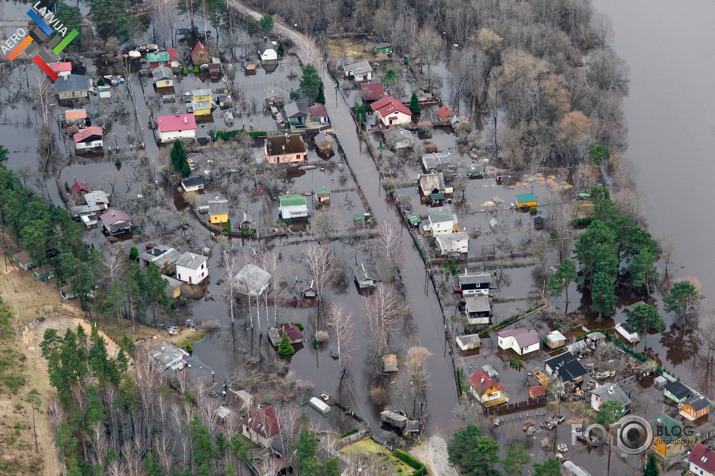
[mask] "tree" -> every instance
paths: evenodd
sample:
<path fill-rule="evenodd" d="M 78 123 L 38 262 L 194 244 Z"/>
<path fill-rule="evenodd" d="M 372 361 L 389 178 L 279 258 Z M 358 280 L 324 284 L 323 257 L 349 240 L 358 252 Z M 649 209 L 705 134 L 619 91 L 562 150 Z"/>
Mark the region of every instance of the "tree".
<path fill-rule="evenodd" d="M 604 314 L 610 315 L 612 308 L 617 304 L 617 297 L 615 293 L 615 277 L 604 272 L 597 272 L 594 277 L 591 293 L 592 303 L 591 310 L 598 313 L 598 318 L 601 319 Z"/>
<path fill-rule="evenodd" d="M 135 23 L 140 23 L 136 17 L 127 14 L 127 5 L 126 0 L 90 0 L 90 13 L 95 24 L 97 33 L 103 38 L 115 37 L 122 42 L 127 41 L 130 37 L 130 24 Z"/>
<path fill-rule="evenodd" d="M 412 46 L 412 52 L 413 56 L 418 57 L 424 61 L 430 70 L 431 64 L 435 62 L 442 47 L 443 41 L 439 33 L 433 30 L 429 25 L 425 25 L 417 35 Z"/>
<path fill-rule="evenodd" d="M 284 332 L 281 338 L 281 340 L 278 346 L 278 353 L 283 356 L 289 356 L 294 354 L 295 350 L 291 344 L 291 342 L 287 332 Z"/>
<path fill-rule="evenodd" d="M 6 160 L 7 162 L 8 157 L 7 155 L 8 151 L 6 148 L 1 145 L 0 146 L 0 164 L 3 164 Z"/>
<path fill-rule="evenodd" d="M 564 290 L 566 294 L 566 313 L 567 311 L 569 302 L 568 295 L 568 288 L 571 282 L 575 282 L 578 278 L 577 271 L 573 262 L 571 259 L 564 259 L 559 265 L 553 274 L 549 278 L 546 287 L 549 292 L 551 297 L 559 297 Z"/>
<path fill-rule="evenodd" d="M 311 227 L 321 243 L 325 243 L 337 233 L 343 229 L 344 225 L 342 216 L 337 209 L 330 207 L 321 207 L 315 214 L 311 222 Z"/>
<path fill-rule="evenodd" d="M 380 283 L 375 291 L 366 299 L 365 306 L 365 311 L 371 331 L 375 334 L 380 336 L 380 341 L 382 345 L 381 351 L 386 353 L 389 349 L 389 345 L 390 337 L 399 331 L 399 320 L 401 309 L 400 298 L 396 291 L 392 288 Z"/>
<path fill-rule="evenodd" d="M 665 329 L 665 323 L 655 307 L 649 304 L 640 304 L 631 310 L 628 320 L 629 324 L 641 333 L 645 337 L 652 329 L 660 333 Z"/>
<path fill-rule="evenodd" d="M 390 68 L 385 71 L 383 77 L 379 80 L 385 87 L 389 89 L 389 87 L 399 79 L 399 77 L 395 70 Z"/>
<path fill-rule="evenodd" d="M 232 229 L 231 222 L 230 218 L 228 218 L 226 224 L 226 228 L 225 235 L 230 237 Z"/>
<path fill-rule="evenodd" d="M 267 13 L 259 20 L 258 25 L 261 30 L 265 32 L 269 32 L 273 30 L 274 26 L 274 21 L 271 15 Z"/>
<path fill-rule="evenodd" d="M 543 464 L 533 463 L 534 473 L 535 476 L 561 476 L 560 464 L 557 459 L 552 458 L 548 458 Z"/>
<path fill-rule="evenodd" d="M 306 262 L 311 279 L 315 281 L 316 291 L 319 300 L 318 309 L 322 312 L 322 306 L 321 304 L 324 300 L 323 292 L 327 283 L 331 282 L 334 276 L 333 267 L 333 255 L 328 247 L 324 245 L 310 244 L 305 253 Z M 316 323 L 316 332 L 317 330 L 317 321 Z"/>
<path fill-rule="evenodd" d="M 496 441 L 488 437 L 482 435 L 478 427 L 469 424 L 468 426 L 454 434 L 449 443 L 448 450 L 449 462 L 459 466 L 465 476 L 475 476 L 493 471 L 493 466 L 499 461 L 498 456 L 499 446 Z"/>
<path fill-rule="evenodd" d="M 524 466 L 528 464 L 529 460 L 529 456 L 521 443 L 517 442 L 514 442 L 507 447 L 507 451 L 505 457 L 501 460 L 501 464 L 508 476 L 516 476 L 520 475 Z"/>
<path fill-rule="evenodd" d="M 654 453 L 650 453 L 647 463 L 644 469 L 643 476 L 659 476 L 660 472 L 657 459 Z"/>
<path fill-rule="evenodd" d="M 137 261 L 139 257 L 139 253 L 137 248 L 136 246 L 132 246 L 130 249 L 129 259 L 132 261 Z"/>
<path fill-rule="evenodd" d="M 623 407 L 621 403 L 614 400 L 603 402 L 595 418 L 595 423 L 608 427 L 619 419 L 623 413 Z"/>
<path fill-rule="evenodd" d="M 325 462 L 323 466 L 323 476 L 340 476 L 341 473 L 340 468 L 340 460 L 335 457 L 329 457 Z"/>
<path fill-rule="evenodd" d="M 82 31 L 82 16 L 79 8 L 75 6 L 71 6 L 64 3 L 59 3 L 55 16 L 67 29 L 68 31 L 77 30 L 78 35 L 67 47 L 71 49 L 78 49 L 81 43 Z"/>
<path fill-rule="evenodd" d="M 573 165 L 574 161 L 577 159 L 581 149 L 585 144 L 588 132 L 591 126 L 591 120 L 584 114 L 580 111 L 571 111 L 565 115 L 563 119 L 559 122 L 559 131 L 557 135 L 557 147 L 563 159 L 565 159 L 567 165 Z"/>
<path fill-rule="evenodd" d="M 313 65 L 309 64 L 302 68 L 302 77 L 299 84 L 299 90 L 303 96 L 312 100 L 316 100 L 320 92 L 323 88 L 323 83 L 316 69 Z"/>
<path fill-rule="evenodd" d="M 635 288 L 645 288 L 647 294 L 649 297 L 654 290 L 656 281 L 658 280 L 659 274 L 654 265 L 655 259 L 655 252 L 647 251 L 641 251 L 633 256 L 627 268 L 627 272 L 631 278 L 631 285 Z"/>
<path fill-rule="evenodd" d="M 321 104 L 325 104 L 326 102 L 324 91 L 324 85 L 321 80 L 319 91 L 318 90 L 318 95 L 315 100 L 315 102 Z"/>
<path fill-rule="evenodd" d="M 37 436 L 35 418 L 35 412 L 40 410 L 42 403 L 39 392 L 36 388 L 33 388 L 26 396 L 24 400 L 25 402 L 29 403 L 32 409 L 33 427 L 34 438 L 35 438 L 36 453 L 39 453 L 38 443 Z"/>
<path fill-rule="evenodd" d="M 317 458 L 317 443 L 315 437 L 315 433 L 304 429 L 300 433 L 296 449 L 298 456 L 300 471 L 300 476 L 320 476 L 320 467 Z"/>
<path fill-rule="evenodd" d="M 591 142 L 588 146 L 587 150 L 593 161 L 599 167 L 603 158 L 607 159 L 610 155 L 610 151 L 608 147 L 604 145 L 593 142 Z"/>
<path fill-rule="evenodd" d="M 695 286 L 689 281 L 679 281 L 674 284 L 668 295 L 663 298 L 665 306 L 664 308 L 666 312 L 674 312 L 680 318 L 685 317 L 689 311 L 695 311 L 699 302 L 704 297 L 697 292 Z"/>
<path fill-rule="evenodd" d="M 345 370 L 345 363 L 348 359 L 348 347 L 352 339 L 354 326 L 353 317 L 353 313 L 348 313 L 343 305 L 339 303 L 332 303 L 329 308 L 327 322 L 329 327 L 333 329 L 336 335 L 338 360 Z"/>
<path fill-rule="evenodd" d="M 410 102 L 409 107 L 410 112 L 414 115 L 420 114 L 421 110 L 421 106 L 420 105 L 419 100 L 415 92 L 413 92 L 411 98 Z"/>
<path fill-rule="evenodd" d="M 172 149 L 170 153 L 171 161 L 173 169 L 178 173 L 184 178 L 188 177 L 191 173 L 191 169 L 188 162 L 188 157 L 182 143 L 180 139 L 176 139 L 173 144 Z"/>

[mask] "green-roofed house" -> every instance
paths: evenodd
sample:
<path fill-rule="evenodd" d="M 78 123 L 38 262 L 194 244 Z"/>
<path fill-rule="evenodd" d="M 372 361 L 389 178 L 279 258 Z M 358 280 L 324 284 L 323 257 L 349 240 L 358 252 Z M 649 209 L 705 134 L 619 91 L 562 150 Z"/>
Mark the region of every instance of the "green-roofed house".
<path fill-rule="evenodd" d="M 158 68 L 160 66 L 165 66 L 170 67 L 171 63 L 170 56 L 168 52 L 160 52 L 156 53 L 147 53 L 147 60 L 149 64 L 150 69 Z"/>
<path fill-rule="evenodd" d="M 279 209 L 281 218 L 285 219 L 302 218 L 308 216 L 308 209 L 306 199 L 301 195 L 288 195 L 278 197 L 280 202 Z"/>
<path fill-rule="evenodd" d="M 317 204 L 330 204 L 330 198 L 331 190 L 328 188 L 319 188 L 314 190 L 315 195 Z"/>
<path fill-rule="evenodd" d="M 526 194 L 516 195 L 515 200 L 516 198 L 516 207 L 537 207 L 537 197 L 532 193 Z"/>
<path fill-rule="evenodd" d="M 380 53 L 381 54 L 392 54 L 392 45 L 389 43 L 375 43 L 373 49 L 373 53 L 376 54 Z"/>
<path fill-rule="evenodd" d="M 420 217 L 417 213 L 412 213 L 407 216 L 410 226 L 414 228 L 417 228 L 422 221 Z"/>
<path fill-rule="evenodd" d="M 353 271 L 355 276 L 355 280 L 357 283 L 360 289 L 365 289 L 375 287 L 381 281 L 374 267 L 361 263 L 357 266 L 353 267 Z"/>
<path fill-rule="evenodd" d="M 676 453 L 687 449 L 683 426 L 681 422 L 663 413 L 651 420 L 651 422 L 654 432 L 651 448 L 658 456 L 666 458 Z"/>

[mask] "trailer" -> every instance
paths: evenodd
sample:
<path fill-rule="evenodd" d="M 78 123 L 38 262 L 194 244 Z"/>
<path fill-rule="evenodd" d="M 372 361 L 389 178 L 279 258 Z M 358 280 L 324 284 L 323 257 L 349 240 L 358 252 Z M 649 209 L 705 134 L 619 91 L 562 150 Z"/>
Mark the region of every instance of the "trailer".
<path fill-rule="evenodd" d="M 312 407 L 322 415 L 325 416 L 331 411 L 331 407 L 324 402 L 324 401 L 317 397 L 312 397 L 309 401 L 310 406 Z"/>

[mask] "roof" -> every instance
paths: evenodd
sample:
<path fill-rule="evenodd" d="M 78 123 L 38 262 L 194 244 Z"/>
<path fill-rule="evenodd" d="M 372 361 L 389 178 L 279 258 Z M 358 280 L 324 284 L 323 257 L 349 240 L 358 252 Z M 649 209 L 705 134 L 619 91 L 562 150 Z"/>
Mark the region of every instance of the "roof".
<path fill-rule="evenodd" d="M 182 282 L 177 280 L 176 279 L 162 274 L 161 277 L 163 280 L 167 282 L 166 286 L 168 291 L 173 292 L 174 290 L 182 285 Z"/>
<path fill-rule="evenodd" d="M 302 153 L 306 151 L 306 147 L 302 137 L 298 134 L 285 134 L 277 136 L 267 137 L 266 140 L 268 155 L 276 155 L 289 154 Z"/>
<path fill-rule="evenodd" d="M 424 155 L 422 159 L 423 164 L 425 169 L 429 170 L 437 168 L 443 166 L 450 166 L 452 163 L 449 152 L 445 152 L 443 153 L 433 153 L 428 155 Z"/>
<path fill-rule="evenodd" d="M 176 262 L 179 258 L 181 256 L 177 250 L 163 245 L 158 245 L 150 249 L 139 255 L 139 259 L 156 264 L 160 267 L 166 264 L 170 264 Z"/>
<path fill-rule="evenodd" d="M 442 105 L 437 112 L 438 117 L 442 119 L 450 118 L 450 117 L 454 116 L 454 114 L 446 105 Z"/>
<path fill-rule="evenodd" d="M 489 364 L 486 364 L 481 367 L 481 370 L 487 373 L 488 374 L 490 378 L 498 379 L 499 377 L 499 372 L 495 369 L 493 365 Z"/>
<path fill-rule="evenodd" d="M 532 193 L 528 193 L 530 194 L 524 194 L 516 195 L 516 201 L 520 203 L 527 202 L 536 202 L 537 200 L 536 195 Z"/>
<path fill-rule="evenodd" d="M 258 51 L 261 55 L 262 54 L 267 50 L 275 50 L 275 48 L 271 41 L 268 37 L 263 37 L 263 39 L 259 42 L 258 47 Z"/>
<path fill-rule="evenodd" d="M 472 296 L 465 298 L 467 313 L 485 312 L 489 312 L 491 310 L 488 298 L 489 297 L 485 296 L 478 295 L 473 297 Z"/>
<path fill-rule="evenodd" d="M 75 182 L 71 187 L 71 191 L 74 193 L 78 193 L 82 191 L 89 193 L 88 192 L 90 191 L 88 186 L 85 183 L 81 182 Z"/>
<path fill-rule="evenodd" d="M 78 109 L 74 110 L 71 110 L 65 111 L 65 120 L 72 120 L 85 119 L 87 118 L 87 114 L 86 110 L 82 109 Z"/>
<path fill-rule="evenodd" d="M 397 362 L 397 356 L 394 354 L 388 354 L 383 357 L 383 368 L 385 372 L 394 372 L 398 371 Z"/>
<path fill-rule="evenodd" d="M 102 222 L 105 226 L 110 226 L 120 221 L 131 222 L 130 216 L 124 211 L 110 208 L 103 214 L 99 217 Z"/>
<path fill-rule="evenodd" d="M 103 137 L 103 132 L 101 127 L 96 126 L 92 126 L 81 130 L 72 136 L 75 143 L 78 143 L 94 137 Z"/>
<path fill-rule="evenodd" d="M 470 386 L 477 390 L 479 394 L 482 394 L 486 391 L 493 386 L 500 389 L 504 390 L 504 385 L 496 381 L 489 377 L 487 373 L 481 370 L 477 370 L 470 378 L 468 382 Z"/>
<path fill-rule="evenodd" d="M 319 147 L 323 145 L 328 144 L 332 146 L 333 142 L 332 138 L 327 134 L 326 133 L 321 131 L 314 138 L 315 143 L 319 146 Z"/>
<path fill-rule="evenodd" d="M 209 215 L 213 216 L 214 215 L 223 215 L 229 213 L 229 209 L 228 200 L 224 199 L 223 200 L 219 199 L 211 200 L 207 203 L 209 209 Z"/>
<path fill-rule="evenodd" d="M 412 116 L 412 114 L 408 108 L 402 104 L 402 102 L 388 96 L 380 99 L 372 103 L 371 107 L 373 111 L 378 112 L 384 117 L 395 112 L 400 112 L 407 115 Z"/>
<path fill-rule="evenodd" d="M 173 79 L 174 75 L 170 67 L 164 66 L 160 66 L 151 70 L 154 81 L 158 80 L 169 79 Z"/>
<path fill-rule="evenodd" d="M 431 208 L 428 213 L 429 219 L 431 223 L 437 223 L 450 221 L 454 221 L 454 216 L 450 207 L 438 207 L 434 208 Z"/>
<path fill-rule="evenodd" d="M 28 263 L 32 262 L 32 259 L 27 251 L 22 251 L 12 256 L 17 262 L 22 263 Z"/>
<path fill-rule="evenodd" d="M 213 95 L 211 89 L 205 88 L 204 89 L 200 89 L 192 90 L 190 94 L 194 97 L 199 96 L 209 96 Z"/>
<path fill-rule="evenodd" d="M 444 191 L 445 187 L 445 182 L 444 178 L 443 173 L 439 172 L 435 172 L 437 173 L 424 174 L 420 176 L 419 181 L 420 186 L 423 191 L 431 191 L 436 189 L 440 191 Z"/>
<path fill-rule="evenodd" d="M 617 401 L 621 403 L 624 408 L 631 403 L 630 399 L 620 387 L 616 384 L 610 385 L 608 384 L 597 387 L 590 392 L 600 397 L 604 401 Z"/>
<path fill-rule="evenodd" d="M 620 328 L 624 331 L 629 334 L 637 334 L 635 330 L 626 322 L 619 324 Z"/>
<path fill-rule="evenodd" d="M 55 62 L 53 63 L 48 63 L 48 65 L 55 73 L 66 72 L 71 72 L 72 70 L 72 66 L 71 62 Z"/>
<path fill-rule="evenodd" d="M 684 401 L 683 404 L 690 404 L 696 412 L 708 407 L 710 403 L 708 399 L 701 395 L 697 395 L 690 398 Z"/>
<path fill-rule="evenodd" d="M 51 265 L 49 263 L 45 263 L 39 268 L 35 271 L 34 272 L 39 275 L 47 274 L 55 270 L 55 268 Z"/>
<path fill-rule="evenodd" d="M 374 44 L 374 48 L 377 49 L 381 49 L 388 48 L 392 46 L 391 43 L 387 43 L 383 42 L 384 43 L 378 43 Z"/>
<path fill-rule="evenodd" d="M 197 130 L 196 121 L 193 113 L 184 114 L 163 116 L 157 116 L 157 122 L 159 133 L 169 132 L 191 130 Z"/>
<path fill-rule="evenodd" d="M 468 240 L 468 234 L 465 232 L 456 232 L 454 233 L 443 234 L 437 236 L 436 241 L 437 241 L 444 245 L 448 245 L 458 241 Z"/>
<path fill-rule="evenodd" d="M 481 340 L 478 334 L 467 334 L 469 335 L 465 335 L 457 336 L 456 339 L 457 339 L 464 345 L 478 344 L 482 341 Z"/>
<path fill-rule="evenodd" d="M 408 219 L 413 226 L 416 225 L 418 225 L 422 221 L 418 213 L 412 213 L 408 215 Z"/>
<path fill-rule="evenodd" d="M 168 367 L 188 354 L 171 343 L 167 341 L 165 341 L 152 348 L 150 352 L 153 357 L 166 367 Z"/>
<path fill-rule="evenodd" d="M 309 109 L 310 117 L 328 117 L 327 111 L 325 109 L 324 105 L 320 104 L 317 104 L 307 109 Z"/>
<path fill-rule="evenodd" d="M 546 339 L 550 342 L 554 342 L 565 341 L 566 337 L 559 331 L 555 330 L 546 335 Z"/>
<path fill-rule="evenodd" d="M 663 388 L 673 395 L 679 400 L 690 396 L 693 392 L 689 388 L 679 381 L 675 381 L 669 382 Z"/>
<path fill-rule="evenodd" d="M 707 447 L 701 443 L 697 443 L 688 456 L 688 460 L 692 463 L 710 473 L 715 472 L 715 451 Z"/>
<path fill-rule="evenodd" d="M 190 177 L 182 180 L 181 182 L 184 187 L 192 187 L 196 186 L 203 185 L 205 184 L 205 180 L 204 177 L 198 176 L 193 176 L 195 177 Z"/>
<path fill-rule="evenodd" d="M 209 55 L 209 51 L 208 50 L 203 44 L 200 40 L 195 46 L 192 51 L 191 54 L 192 58 L 200 54 L 204 54 Z"/>
<path fill-rule="evenodd" d="M 385 134 L 388 139 L 395 141 L 408 140 L 414 143 L 414 136 L 409 130 L 399 127 L 393 128 L 388 130 Z"/>
<path fill-rule="evenodd" d="M 239 271 L 235 277 L 237 287 L 243 292 L 252 296 L 258 296 L 262 294 L 269 285 L 271 278 L 271 274 L 256 265 L 248 263 Z"/>
<path fill-rule="evenodd" d="M 306 117 L 310 115 L 309 109 L 306 104 L 302 101 L 294 101 L 287 104 L 284 108 L 285 113 L 287 118 L 302 117 Z"/>
<path fill-rule="evenodd" d="M 541 385 L 536 385 L 538 386 L 533 386 L 529 388 L 529 390 L 530 396 L 535 397 L 542 396 L 546 394 L 546 392 L 545 388 Z"/>
<path fill-rule="evenodd" d="M 154 62 L 169 62 L 171 61 L 170 56 L 168 52 L 160 52 L 156 53 L 148 53 L 147 56 L 147 61 L 151 63 Z"/>
<path fill-rule="evenodd" d="M 674 430 L 676 428 L 682 430 L 682 423 L 665 413 L 663 413 L 651 419 L 651 423 L 654 429 L 657 427 L 667 428 L 667 431 L 659 433 L 666 435 L 670 439 L 674 437 L 676 438 L 684 436 L 682 431 Z M 657 433 L 655 436 L 658 437 Z"/>
<path fill-rule="evenodd" d="M 606 338 L 605 334 L 602 333 L 598 331 L 591 333 L 587 335 L 587 338 L 591 340 L 605 340 Z"/>
<path fill-rule="evenodd" d="M 289 206 L 294 206 L 305 205 L 307 204 L 305 196 L 293 194 L 295 195 L 278 196 L 280 207 Z"/>
<path fill-rule="evenodd" d="M 265 408 L 254 410 L 250 410 L 242 420 L 242 423 L 253 430 L 264 438 L 271 438 L 277 435 L 280 430 L 280 425 L 274 409 L 271 405 Z"/>
<path fill-rule="evenodd" d="M 54 82 L 54 87 L 58 93 L 75 90 L 88 91 L 90 87 L 90 83 L 88 78 L 82 75 L 70 74 L 61 78 Z"/>
<path fill-rule="evenodd" d="M 581 467 L 576 465 L 573 461 L 566 461 L 563 463 L 563 467 L 568 469 L 570 473 L 574 476 L 591 476 L 590 473 Z"/>
<path fill-rule="evenodd" d="M 363 262 L 358 265 L 353 267 L 353 270 L 357 281 L 371 280 L 380 281 L 379 277 L 374 267 L 370 265 L 365 265 Z"/>
<path fill-rule="evenodd" d="M 458 281 L 461 286 L 467 284 L 476 284 L 491 283 L 492 277 L 489 273 L 468 274 L 464 273 L 466 274 L 458 275 Z"/>
<path fill-rule="evenodd" d="M 98 191 L 93 191 L 84 195 L 85 202 L 88 206 L 92 207 L 96 207 L 102 204 L 109 204 L 109 199 L 106 193 L 101 190 L 96 190 Z"/>
<path fill-rule="evenodd" d="M 382 98 L 385 94 L 384 84 L 377 82 L 374 83 L 366 83 L 361 85 L 361 91 L 362 89 L 364 99 L 368 101 L 373 101 Z"/>
<path fill-rule="evenodd" d="M 503 338 L 510 337 L 514 337 L 516 341 L 520 348 L 525 348 L 540 342 L 538 334 L 535 330 L 528 330 L 524 328 L 515 328 L 515 329 L 503 331 L 498 333 L 498 337 Z"/>
<path fill-rule="evenodd" d="M 168 47 L 167 52 L 171 61 L 178 61 L 178 50 L 175 48 L 169 48 Z"/>
<path fill-rule="evenodd" d="M 176 266 L 180 266 L 186 268 L 195 270 L 200 268 L 201 265 L 207 261 L 207 257 L 202 255 L 189 252 L 185 252 L 180 256 L 176 262 Z"/>
<path fill-rule="evenodd" d="M 571 352 L 566 352 L 545 361 L 545 364 L 553 370 L 562 380 L 569 381 L 587 374 L 587 370 L 585 369 Z"/>
<path fill-rule="evenodd" d="M 317 195 L 330 194 L 331 192 L 332 191 L 328 188 L 319 188 L 314 190 L 314 193 Z"/>
<path fill-rule="evenodd" d="M 234 412 L 224 405 L 220 405 L 215 411 L 216 416 L 221 419 L 224 419 Z"/>
<path fill-rule="evenodd" d="M 360 75 L 365 74 L 373 71 L 367 59 L 359 62 L 350 64 L 343 66 L 343 69 L 346 73 L 350 72 L 354 75 Z"/>
<path fill-rule="evenodd" d="M 293 324 L 289 324 L 283 325 L 280 330 L 279 333 L 282 338 L 283 333 L 287 333 L 292 343 L 293 342 L 303 340 L 303 334 L 299 327 Z"/>

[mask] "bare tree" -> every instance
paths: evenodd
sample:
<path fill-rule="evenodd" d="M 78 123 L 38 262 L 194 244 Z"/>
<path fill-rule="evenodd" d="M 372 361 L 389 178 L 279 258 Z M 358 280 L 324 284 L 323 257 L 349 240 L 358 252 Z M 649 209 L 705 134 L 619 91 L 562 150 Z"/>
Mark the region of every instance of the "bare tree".
<path fill-rule="evenodd" d="M 266 269 L 271 275 L 270 291 L 273 297 L 274 307 L 274 326 L 277 326 L 277 317 L 278 295 L 280 289 L 283 276 L 283 270 L 281 264 L 281 255 L 278 250 L 274 250 L 270 253 L 265 254 L 264 259 Z"/>
<path fill-rule="evenodd" d="M 443 45 L 442 37 L 428 25 L 425 25 L 417 35 L 412 46 L 413 54 L 414 56 L 418 57 L 426 63 L 429 71 L 431 64 L 435 62 Z"/>
<path fill-rule="evenodd" d="M 324 300 L 324 291 L 327 283 L 331 282 L 333 275 L 333 266 L 334 256 L 328 247 L 323 244 L 318 245 L 312 244 L 307 248 L 304 256 L 307 264 L 310 277 L 315 282 L 316 290 L 319 299 L 318 310 L 322 312 L 322 303 Z M 317 330 L 317 320 L 316 322 L 316 332 Z"/>
<path fill-rule="evenodd" d="M 366 299 L 365 307 L 365 311 L 371 331 L 380 336 L 379 341 L 382 352 L 387 352 L 389 348 L 389 343 L 390 337 L 399 331 L 399 318 L 401 314 L 401 302 L 399 294 L 392 288 L 380 283 L 374 293 Z"/>
<path fill-rule="evenodd" d="M 345 307 L 339 303 L 334 303 L 330 305 L 328 312 L 328 326 L 332 328 L 336 335 L 338 359 L 345 372 L 345 364 L 349 359 L 349 346 L 352 340 L 354 327 L 353 314 L 346 311 Z"/>
<path fill-rule="evenodd" d="M 380 246 L 380 254 L 388 259 L 391 265 L 397 268 L 401 257 L 402 244 L 401 239 L 400 229 L 392 223 L 385 221 L 378 228 Z"/>
<path fill-rule="evenodd" d="M 234 317 L 235 295 L 237 284 L 238 286 L 236 276 L 240 269 L 235 257 L 232 253 L 231 255 L 224 251 L 222 258 L 223 264 L 226 270 L 225 287 L 229 300 L 230 313 L 232 326 L 234 323 Z"/>
<path fill-rule="evenodd" d="M 51 82 L 47 79 L 47 75 L 38 72 L 36 76 L 36 83 L 34 95 L 35 99 L 35 106 L 39 111 L 42 118 L 42 124 L 47 125 L 51 114 L 56 103 L 55 101 L 54 88 Z"/>
<path fill-rule="evenodd" d="M 311 226 L 321 243 L 325 243 L 337 233 L 345 227 L 342 219 L 342 215 L 335 209 L 331 207 L 323 207 L 314 214 Z"/>
<path fill-rule="evenodd" d="M 421 414 L 422 403 L 426 401 L 426 394 L 428 379 L 428 374 L 426 368 L 426 358 L 433 355 L 426 347 L 416 346 L 411 346 L 408 351 L 408 357 L 405 366 L 407 370 L 407 377 L 409 380 L 409 385 L 413 400 L 413 416 Z M 419 402 L 419 409 L 417 407 Z"/>

